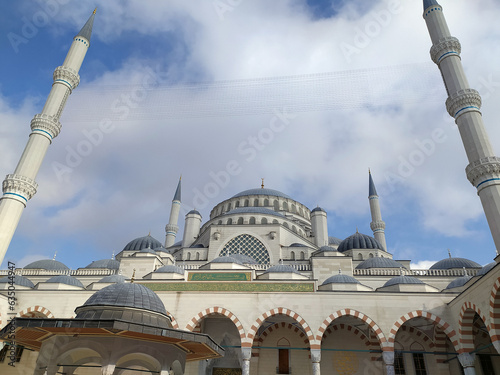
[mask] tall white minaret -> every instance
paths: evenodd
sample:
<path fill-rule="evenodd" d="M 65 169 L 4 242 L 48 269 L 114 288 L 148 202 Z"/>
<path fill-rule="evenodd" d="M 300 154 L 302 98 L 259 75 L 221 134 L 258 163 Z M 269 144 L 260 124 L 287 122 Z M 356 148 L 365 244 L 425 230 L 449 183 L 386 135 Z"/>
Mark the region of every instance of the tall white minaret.
<path fill-rule="evenodd" d="M 60 133 L 61 127 L 59 120 L 67 100 L 72 91 L 78 86 L 80 78 L 78 73 L 89 47 L 93 24 L 96 10 L 92 14 L 84 26 L 74 39 L 62 66 L 57 67 L 54 72 L 52 88 L 41 114 L 36 114 L 31 122 L 31 134 L 20 160 L 13 174 L 9 174 L 3 182 L 3 195 L 0 201 L 0 263 L 2 262 L 16 229 L 22 213 L 28 201 L 36 192 L 38 186 L 35 179 L 48 148 L 54 138 Z"/>
<path fill-rule="evenodd" d="M 385 223 L 382 219 L 381 211 L 380 206 L 379 199 L 372 177 L 370 170 L 369 173 L 369 201 L 372 220 L 370 224 L 370 228 L 372 229 L 375 239 L 382 244 L 385 251 L 387 251 L 387 248 L 385 236 Z"/>
<path fill-rule="evenodd" d="M 460 56 L 461 46 L 457 38 L 451 36 L 441 7 L 436 0 L 424 0 L 424 17 L 433 44 L 430 52 L 432 60 L 439 66 L 448 95 L 446 106 L 449 114 L 455 118 L 464 146 L 470 164 L 466 168 L 467 178 L 477 189 L 495 244 L 497 251 L 500 251 L 500 158 L 496 157 L 494 153 L 484 126 L 480 110 L 481 104 L 481 98 L 478 92 L 470 87 L 463 69 Z"/>
<path fill-rule="evenodd" d="M 177 187 L 172 203 L 169 221 L 165 228 L 166 232 L 165 248 L 172 246 L 175 242 L 176 235 L 179 229 L 178 224 L 178 219 L 180 210 L 181 202 L 181 179 L 180 177 Z"/>

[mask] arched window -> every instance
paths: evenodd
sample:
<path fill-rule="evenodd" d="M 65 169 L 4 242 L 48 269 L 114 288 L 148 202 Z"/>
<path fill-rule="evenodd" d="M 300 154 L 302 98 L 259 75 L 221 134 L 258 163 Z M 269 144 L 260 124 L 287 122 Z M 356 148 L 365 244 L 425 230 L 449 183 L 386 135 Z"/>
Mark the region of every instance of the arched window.
<path fill-rule="evenodd" d="M 289 227 L 288 223 L 284 222 L 283 225 L 284 227 L 289 229 Z"/>
<path fill-rule="evenodd" d="M 268 222 L 267 218 L 262 218 L 261 220 L 261 224 L 268 224 Z"/>
<path fill-rule="evenodd" d="M 292 231 L 295 233 L 297 233 L 297 229 L 294 224 L 293 226 L 292 224 Z"/>
<path fill-rule="evenodd" d="M 249 224 L 252 225 L 256 224 L 256 221 L 255 217 L 251 217 L 249 220 Z"/>
<path fill-rule="evenodd" d="M 287 339 L 283 338 L 282 338 L 277 342 L 277 346 L 281 348 L 278 349 L 278 374 L 289 374 L 290 372 L 290 343 Z"/>
<path fill-rule="evenodd" d="M 197 252 L 196 251 L 195 260 L 200 260 L 200 254 L 201 253 Z"/>
<path fill-rule="evenodd" d="M 222 225 L 222 220 L 219 220 L 218 223 L 218 225 Z"/>
<path fill-rule="evenodd" d="M 300 260 L 305 260 L 305 254 L 302 250 L 300 253 Z"/>
<path fill-rule="evenodd" d="M 227 211 L 230 211 L 232 206 L 231 207 L 231 203 L 229 203 L 227 207 Z"/>
<path fill-rule="evenodd" d="M 275 211 L 279 211 L 279 204 L 278 200 L 274 200 L 273 205 Z"/>
<path fill-rule="evenodd" d="M 240 202 L 238 201 L 236 201 L 235 206 L 236 208 L 240 207 Z"/>
<path fill-rule="evenodd" d="M 369 258 L 373 258 L 374 256 L 371 252 L 369 255 Z"/>
<path fill-rule="evenodd" d="M 265 199 L 264 201 L 264 205 L 265 207 L 269 207 L 269 199 Z"/>
<path fill-rule="evenodd" d="M 244 207 L 248 207 L 249 205 L 249 200 L 247 199 L 245 199 L 244 203 Z"/>
<path fill-rule="evenodd" d="M 295 253 L 296 252 L 292 251 L 290 253 L 290 258 L 291 260 L 295 260 Z"/>
<path fill-rule="evenodd" d="M 242 217 L 241 217 L 239 218 L 238 219 L 237 224 L 239 225 L 243 225 L 244 221 Z"/>
<path fill-rule="evenodd" d="M 227 225 L 231 225 L 233 223 L 231 218 L 229 218 L 226 223 Z"/>
<path fill-rule="evenodd" d="M 288 211 L 288 203 L 287 202 L 283 202 L 283 210 Z"/>
<path fill-rule="evenodd" d="M 186 260 L 189 260 L 187 261 L 191 260 L 191 254 L 189 251 L 186 256 Z"/>
<path fill-rule="evenodd" d="M 272 223 L 275 224 L 279 224 L 279 221 L 275 219 L 274 219 Z"/>
<path fill-rule="evenodd" d="M 301 206 L 299 209 L 300 216 L 304 217 L 304 212 Z"/>
<path fill-rule="evenodd" d="M 358 255 L 358 260 L 363 260 L 363 256 L 360 252 Z"/>
<path fill-rule="evenodd" d="M 254 199 L 254 207 L 258 207 L 259 205 L 259 200 L 258 199 Z"/>
<path fill-rule="evenodd" d="M 291 207 L 291 212 L 294 213 L 296 213 L 297 212 L 296 207 L 293 203 Z"/>

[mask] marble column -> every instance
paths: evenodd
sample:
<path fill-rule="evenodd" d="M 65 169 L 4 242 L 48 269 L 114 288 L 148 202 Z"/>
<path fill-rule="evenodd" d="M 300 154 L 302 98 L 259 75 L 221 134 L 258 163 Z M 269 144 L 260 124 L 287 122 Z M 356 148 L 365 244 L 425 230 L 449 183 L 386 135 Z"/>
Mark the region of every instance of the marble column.
<path fill-rule="evenodd" d="M 475 354 L 473 353 L 467 353 L 465 352 L 460 354 L 459 353 L 458 358 L 460 363 L 464 369 L 464 371 L 465 375 L 474 375 L 476 374 L 475 367 Z"/>
<path fill-rule="evenodd" d="M 252 349 L 251 347 L 243 347 L 241 348 L 242 360 L 242 375 L 250 375 L 250 361 L 251 357 Z"/>
<path fill-rule="evenodd" d="M 322 349 L 311 349 L 310 351 L 312 366 L 312 374 L 315 375 L 320 375 L 321 350 Z"/>
<path fill-rule="evenodd" d="M 384 351 L 382 354 L 383 359 L 384 363 L 386 366 L 386 371 L 387 375 L 395 375 L 394 363 L 394 359 L 395 355 L 394 356 L 394 351 Z"/>

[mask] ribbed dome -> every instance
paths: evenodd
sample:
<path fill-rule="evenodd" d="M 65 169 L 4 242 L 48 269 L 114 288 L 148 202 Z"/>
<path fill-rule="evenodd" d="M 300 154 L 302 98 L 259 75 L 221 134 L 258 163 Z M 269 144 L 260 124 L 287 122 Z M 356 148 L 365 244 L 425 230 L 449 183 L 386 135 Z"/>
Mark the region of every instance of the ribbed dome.
<path fill-rule="evenodd" d="M 328 239 L 328 244 L 331 245 L 341 245 L 339 244 L 343 241 L 342 240 L 336 237 L 329 236 Z"/>
<path fill-rule="evenodd" d="M 257 189 L 252 189 L 246 190 L 235 195 L 232 198 L 242 197 L 243 196 L 260 195 L 273 196 L 285 198 L 289 199 L 293 199 L 292 198 L 285 194 L 281 192 L 272 189 L 262 188 L 255 188 Z"/>
<path fill-rule="evenodd" d="M 476 276 L 480 276 L 484 275 L 489 272 L 492 268 L 496 266 L 497 263 L 495 262 L 491 262 L 482 268 L 476 275 Z"/>
<path fill-rule="evenodd" d="M 135 239 L 131 241 L 125 246 L 123 250 L 126 251 L 138 251 L 147 248 L 153 249 L 157 247 L 161 247 L 162 246 L 161 242 L 160 242 L 151 236 L 149 234 L 148 236 L 140 237 Z"/>
<path fill-rule="evenodd" d="M 447 269 L 452 269 L 473 268 L 482 268 L 481 265 L 473 261 L 463 258 L 446 258 L 434 264 L 430 269 L 442 270 Z"/>
<path fill-rule="evenodd" d="M 357 232 L 344 240 L 340 243 L 337 250 L 340 252 L 343 252 L 354 249 L 378 249 L 384 251 L 383 246 L 374 238 L 364 234 Z"/>
<path fill-rule="evenodd" d="M 393 278 L 387 281 L 384 285 L 384 287 L 395 285 L 404 284 L 424 284 L 424 282 L 423 282 L 417 278 L 410 276 L 405 275 L 401 275 Z"/>
<path fill-rule="evenodd" d="M 149 248 L 146 248 L 141 250 L 138 252 L 143 253 L 150 253 L 156 255 L 156 253 L 153 249 Z"/>
<path fill-rule="evenodd" d="M 167 252 L 169 252 L 165 247 L 161 246 L 159 247 L 153 248 L 154 251 L 157 252 L 161 251 L 169 253 Z"/>
<path fill-rule="evenodd" d="M 93 262 L 84 268 L 89 269 L 107 269 L 118 270 L 120 265 L 120 262 L 116 260 L 112 259 L 105 259 L 101 260 L 98 260 Z"/>
<path fill-rule="evenodd" d="M 83 306 L 107 306 L 128 307 L 152 311 L 166 315 L 165 307 L 159 297 L 150 289 L 142 285 L 134 283 L 117 283 L 104 288 L 94 294 L 85 302 Z"/>
<path fill-rule="evenodd" d="M 242 262 L 235 257 L 233 257 L 234 254 L 230 255 L 232 256 L 221 256 L 216 258 L 210 262 L 208 263 L 234 263 L 242 265 Z"/>
<path fill-rule="evenodd" d="M 332 276 L 325 280 L 322 284 L 322 285 L 326 285 L 334 283 L 339 284 L 361 284 L 358 280 L 351 276 L 342 274 L 339 274 Z"/>
<path fill-rule="evenodd" d="M 361 269 L 382 268 L 404 268 L 403 265 L 393 260 L 388 258 L 379 257 L 375 257 L 366 260 L 358 264 L 359 265 L 355 268 L 357 269 Z"/>
<path fill-rule="evenodd" d="M 54 270 L 66 270 L 70 269 L 67 266 L 60 262 L 52 259 L 47 259 L 43 260 L 35 261 L 31 263 L 24 267 L 24 269 L 35 269 Z"/>
<path fill-rule="evenodd" d="M 125 276 L 121 275 L 111 275 L 103 277 L 100 281 L 99 279 L 98 283 L 124 283 L 127 279 Z"/>
<path fill-rule="evenodd" d="M 265 273 L 290 273 L 301 274 L 295 268 L 289 265 L 280 264 L 271 267 L 264 272 Z"/>
<path fill-rule="evenodd" d="M 166 265 L 159 268 L 155 271 L 153 272 L 158 273 L 175 273 L 179 274 L 184 275 L 184 270 L 181 268 L 177 266 L 173 265 Z"/>
<path fill-rule="evenodd" d="M 239 207 L 225 213 L 224 215 L 241 214 L 256 214 L 269 215 L 283 217 L 285 216 L 277 212 L 266 208 L 260 207 Z"/>
<path fill-rule="evenodd" d="M 446 288 L 446 289 L 450 289 L 464 286 L 472 277 L 468 275 L 464 275 L 464 276 L 459 277 L 451 282 Z"/>
<path fill-rule="evenodd" d="M 23 286 L 31 288 L 34 288 L 34 284 L 27 278 L 23 276 L 19 275 L 14 275 L 14 282 L 15 286 Z M 4 277 L 0 278 L 0 284 L 4 283 L 8 283 L 11 281 L 7 275 L 6 277 Z"/>
<path fill-rule="evenodd" d="M 60 283 L 79 287 L 84 288 L 83 284 L 77 279 L 74 277 L 67 275 L 57 275 L 59 276 L 54 276 L 47 280 L 46 283 Z"/>

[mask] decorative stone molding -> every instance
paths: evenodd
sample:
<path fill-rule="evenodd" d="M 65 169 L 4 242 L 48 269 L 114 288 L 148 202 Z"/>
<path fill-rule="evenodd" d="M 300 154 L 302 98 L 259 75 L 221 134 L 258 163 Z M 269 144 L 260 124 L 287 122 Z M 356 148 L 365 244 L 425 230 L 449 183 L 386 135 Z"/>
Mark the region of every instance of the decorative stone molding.
<path fill-rule="evenodd" d="M 172 232 L 176 234 L 177 233 L 179 229 L 178 225 L 172 224 L 167 224 L 165 228 L 165 229 L 168 235 L 171 231 Z"/>
<path fill-rule="evenodd" d="M 219 240 L 221 236 L 220 232 L 216 231 L 213 235 L 213 237 L 215 240 Z"/>
<path fill-rule="evenodd" d="M 47 137 L 51 140 L 58 136 L 61 130 L 62 126 L 60 122 L 54 117 L 46 114 L 38 114 L 34 116 L 31 122 L 31 128 L 32 132 L 43 135 Z"/>
<path fill-rule="evenodd" d="M 53 76 L 54 83 L 61 83 L 67 86 L 71 91 L 78 86 L 80 81 L 80 77 L 76 71 L 68 67 L 64 66 L 60 66 L 55 69 Z"/>
<path fill-rule="evenodd" d="M 387 365 L 393 365 L 394 363 L 395 354 L 394 351 L 383 351 L 382 355 L 384 363 Z"/>
<path fill-rule="evenodd" d="M 476 366 L 475 365 L 475 353 L 469 353 L 466 352 L 459 354 L 458 357 L 460 363 L 464 368 L 468 368 Z"/>
<path fill-rule="evenodd" d="M 269 234 L 270 239 L 273 240 L 276 238 L 276 233 L 275 231 L 271 231 Z"/>
<path fill-rule="evenodd" d="M 446 37 L 439 40 L 438 43 L 433 45 L 430 50 L 430 54 L 432 59 L 435 63 L 439 65 L 441 61 L 445 58 L 451 56 L 449 55 L 454 55 L 459 57 L 461 52 L 461 45 L 458 39 L 454 37 Z"/>
<path fill-rule="evenodd" d="M 382 231 L 382 233 L 385 229 L 386 225 L 384 221 L 374 221 L 370 223 L 370 227 L 373 232 L 379 231 L 378 232 Z"/>
<path fill-rule="evenodd" d="M 446 106 L 449 114 L 456 119 L 463 114 L 471 111 L 475 111 L 479 112 L 482 102 L 479 92 L 473 89 L 465 89 L 457 92 L 449 96 L 446 102 Z"/>
<path fill-rule="evenodd" d="M 4 196 L 17 200 L 25 205 L 36 193 L 38 185 L 35 181 L 27 177 L 15 174 L 8 174 L 2 185 Z"/>
<path fill-rule="evenodd" d="M 478 188 L 480 184 L 487 181 L 487 180 L 500 178 L 500 158 L 495 156 L 487 157 L 471 163 L 466 167 L 466 171 L 467 177 L 472 184 L 473 185 Z"/>

